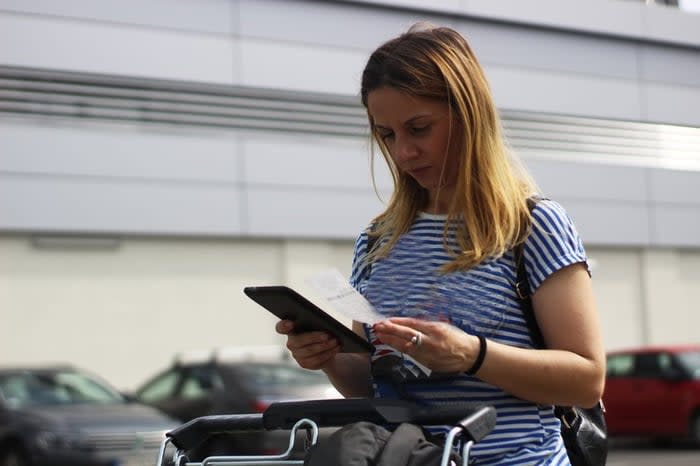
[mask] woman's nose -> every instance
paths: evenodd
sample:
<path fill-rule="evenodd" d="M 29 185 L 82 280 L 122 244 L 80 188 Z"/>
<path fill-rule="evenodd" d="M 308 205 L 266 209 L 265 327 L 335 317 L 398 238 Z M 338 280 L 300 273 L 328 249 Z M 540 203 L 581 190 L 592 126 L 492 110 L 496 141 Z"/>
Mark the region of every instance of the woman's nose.
<path fill-rule="evenodd" d="M 413 142 L 406 138 L 397 138 L 396 143 L 394 149 L 394 155 L 395 159 L 399 162 L 410 160 L 416 157 L 419 152 L 417 146 Z"/>

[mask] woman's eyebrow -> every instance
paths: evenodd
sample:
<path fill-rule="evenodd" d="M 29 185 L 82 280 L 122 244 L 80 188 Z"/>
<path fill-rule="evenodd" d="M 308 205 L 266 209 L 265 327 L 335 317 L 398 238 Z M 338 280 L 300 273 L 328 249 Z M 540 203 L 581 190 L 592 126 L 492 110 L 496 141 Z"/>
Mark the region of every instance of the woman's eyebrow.
<path fill-rule="evenodd" d="M 419 114 L 412 117 L 407 120 L 403 123 L 403 125 L 407 125 L 416 122 L 414 121 L 424 118 L 431 117 L 434 115 L 431 113 L 422 113 L 424 114 Z M 389 128 L 376 123 L 374 123 L 375 128 L 380 129 L 391 129 Z"/>

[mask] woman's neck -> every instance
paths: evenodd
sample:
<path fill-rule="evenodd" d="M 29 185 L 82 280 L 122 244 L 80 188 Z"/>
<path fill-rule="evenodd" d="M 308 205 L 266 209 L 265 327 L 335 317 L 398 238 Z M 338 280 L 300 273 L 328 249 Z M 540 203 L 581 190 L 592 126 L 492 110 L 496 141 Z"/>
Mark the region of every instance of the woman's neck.
<path fill-rule="evenodd" d="M 423 208 L 423 211 L 430 214 L 434 214 L 443 215 L 448 213 L 450 204 L 454 194 L 454 189 L 450 187 L 446 186 L 440 189 L 436 192 L 429 192 L 428 199 Z"/>

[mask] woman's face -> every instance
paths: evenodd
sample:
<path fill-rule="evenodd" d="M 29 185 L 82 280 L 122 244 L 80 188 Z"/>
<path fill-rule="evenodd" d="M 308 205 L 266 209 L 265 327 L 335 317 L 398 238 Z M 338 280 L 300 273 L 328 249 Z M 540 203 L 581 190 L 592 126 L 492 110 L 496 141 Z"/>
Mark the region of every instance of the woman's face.
<path fill-rule="evenodd" d="M 374 123 L 377 138 L 385 144 L 393 160 L 401 172 L 409 175 L 428 191 L 430 204 L 425 208 L 436 213 L 445 213 L 451 199 L 457 179 L 459 156 L 456 131 L 456 125 L 451 122 L 448 104 L 437 100 L 413 96 L 390 87 L 383 87 L 369 92 L 367 101 L 369 113 Z M 450 127 L 452 123 L 452 141 L 450 145 Z"/>

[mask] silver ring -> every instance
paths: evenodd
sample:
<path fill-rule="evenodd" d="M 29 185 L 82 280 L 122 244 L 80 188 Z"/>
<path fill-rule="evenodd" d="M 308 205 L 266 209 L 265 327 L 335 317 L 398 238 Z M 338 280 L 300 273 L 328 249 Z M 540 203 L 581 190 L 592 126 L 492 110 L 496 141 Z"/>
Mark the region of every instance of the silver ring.
<path fill-rule="evenodd" d="M 410 342 L 417 347 L 420 347 L 422 344 L 422 339 L 423 335 L 421 332 L 418 332 L 411 338 Z"/>

